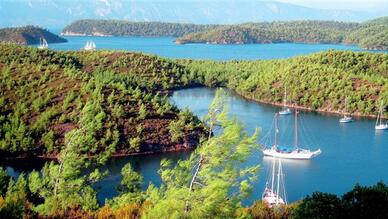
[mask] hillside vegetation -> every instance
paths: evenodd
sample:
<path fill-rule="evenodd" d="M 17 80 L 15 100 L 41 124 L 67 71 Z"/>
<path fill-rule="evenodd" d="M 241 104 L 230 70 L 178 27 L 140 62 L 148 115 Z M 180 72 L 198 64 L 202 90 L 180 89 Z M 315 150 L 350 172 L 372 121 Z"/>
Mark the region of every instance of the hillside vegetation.
<path fill-rule="evenodd" d="M 62 31 L 62 35 L 78 35 L 107 36 L 171 36 L 175 37 L 182 36 L 185 34 L 207 30 L 218 25 L 207 25 L 185 24 L 177 23 L 155 22 L 133 22 L 118 20 L 78 20 L 65 27 Z"/>
<path fill-rule="evenodd" d="M 165 95 L 158 93 L 179 86 L 179 80 L 173 80 L 183 70 L 175 64 L 156 57 L 124 52 L 58 52 L 8 45 L 0 45 L 0 80 L 1 84 L 0 95 L 0 150 L 3 156 L 55 156 L 67 145 L 68 134 L 76 130 L 84 136 L 74 143 L 82 147 L 82 152 L 92 156 L 103 153 L 105 159 L 113 155 L 123 155 L 141 153 L 150 153 L 191 149 L 197 145 L 200 137 L 204 131 L 198 119 L 187 111 L 179 112 L 177 108 L 171 105 Z"/>
<path fill-rule="evenodd" d="M 207 86 L 226 86 L 247 98 L 263 102 L 281 104 L 285 88 L 287 88 L 288 98 L 290 105 L 321 111 L 342 113 L 346 111 L 356 115 L 376 115 L 382 101 L 388 110 L 388 54 L 382 53 L 377 53 L 342 51 L 331 50 L 310 55 L 291 58 L 283 60 L 237 61 L 220 62 L 184 60 L 179 62 L 188 67 L 190 74 L 189 79 Z"/>
<path fill-rule="evenodd" d="M 258 23 L 224 26 L 216 27 L 207 31 L 191 33 L 178 38 L 176 42 L 180 44 L 189 43 L 203 43 L 226 44 L 264 43 L 285 43 L 289 42 L 304 43 L 331 43 L 336 44 L 341 43 L 358 45 L 362 48 L 373 50 L 388 50 L 388 18 L 384 17 L 378 19 L 362 23 L 351 23 L 328 21 L 298 21 L 282 22 Z"/>
<path fill-rule="evenodd" d="M 0 29 L 0 43 L 12 43 L 22 45 L 28 45 L 39 44 L 40 42 L 40 38 L 44 38 L 49 43 L 60 43 L 67 42 L 67 40 L 52 33 L 47 30 L 37 27 L 33 26 L 27 26 L 23 27 L 11 28 L 6 28 Z"/>

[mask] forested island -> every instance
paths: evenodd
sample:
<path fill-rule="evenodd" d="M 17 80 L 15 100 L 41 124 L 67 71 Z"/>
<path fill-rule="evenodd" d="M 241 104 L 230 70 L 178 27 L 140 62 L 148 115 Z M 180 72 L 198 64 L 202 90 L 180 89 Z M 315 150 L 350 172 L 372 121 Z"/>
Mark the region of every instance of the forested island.
<path fill-rule="evenodd" d="M 378 19 L 361 23 L 350 23 L 330 21 L 294 21 L 278 22 L 250 23 L 238 25 L 232 25 L 216 27 L 206 31 L 192 33 L 184 35 L 176 40 L 177 44 L 194 43 L 230 44 L 265 43 L 310 43 L 353 44 L 365 49 L 372 50 L 388 50 L 388 17 L 384 17 Z"/>
<path fill-rule="evenodd" d="M 177 23 L 155 22 L 134 22 L 119 20 L 95 20 L 87 19 L 85 20 L 80 20 L 76 21 L 65 27 L 62 31 L 61 35 L 74 36 L 149 36 L 153 37 L 160 36 L 168 36 L 177 37 L 182 36 L 189 33 L 196 32 L 205 31 L 220 25 L 203 25 L 191 24 Z"/>
<path fill-rule="evenodd" d="M 67 42 L 67 40 L 59 36 L 39 27 L 33 26 L 26 26 L 24 27 L 6 28 L 0 29 L 0 42 L 5 43 L 12 43 L 20 45 L 31 45 L 38 44 L 40 43 L 40 39 L 43 38 L 49 43 L 60 43 Z"/>
<path fill-rule="evenodd" d="M 240 166 L 257 146 L 255 141 L 259 132 L 249 135 L 237 120 L 227 118 L 227 106 L 220 90 L 211 105 L 207 116 L 201 121 L 188 110 L 179 110 L 169 103 L 166 94 L 172 90 L 195 86 L 227 87 L 247 98 L 268 103 L 278 103 L 282 102 L 284 87 L 290 94 L 290 100 L 296 106 L 315 110 L 340 112 L 346 108 L 351 113 L 359 115 L 374 115 L 381 101 L 388 102 L 388 54 L 378 53 L 339 51 L 329 51 L 281 60 L 255 61 L 233 61 L 223 62 L 168 59 L 156 56 L 128 52 L 108 51 L 76 51 L 62 52 L 0 43 L 0 70 L 1 74 L 0 107 L 0 150 L 2 158 L 39 157 L 57 159 L 46 163 L 42 170 L 20 175 L 17 179 L 12 178 L 0 167 L 0 216 L 6 218 L 35 217 L 74 218 L 264 218 L 338 218 L 362 216 L 376 218 L 386 214 L 388 188 L 383 182 L 370 187 L 357 186 L 340 198 L 331 194 L 317 192 L 296 203 L 284 206 L 278 211 L 259 201 L 248 207 L 242 207 L 241 201 L 252 192 L 251 184 L 256 178 L 259 166 Z M 150 183 L 146 191 L 142 189 L 143 178 L 128 164 L 121 170 L 122 180 L 118 188 L 119 194 L 101 205 L 97 202 L 96 193 L 93 183 L 104 178 L 107 174 L 100 169 L 112 156 L 195 149 L 188 158 L 173 165 L 169 160 L 162 160 L 159 172 L 163 183 L 159 188 Z M 223 127 L 218 135 L 211 135 L 215 127 Z M 91 167 L 95 170 L 85 173 L 83 169 Z"/>
<path fill-rule="evenodd" d="M 82 20 L 76 21 L 64 28 L 62 32 L 63 35 L 90 36 L 168 36 L 177 37 L 176 44 L 197 43 L 224 44 L 272 43 L 296 43 L 351 44 L 357 45 L 362 48 L 370 50 L 388 50 L 388 17 L 383 17 L 377 19 L 360 23 L 350 22 L 324 21 L 282 21 L 255 23 L 247 23 L 236 25 L 205 25 L 173 23 L 153 22 L 134 22 L 115 20 Z"/>

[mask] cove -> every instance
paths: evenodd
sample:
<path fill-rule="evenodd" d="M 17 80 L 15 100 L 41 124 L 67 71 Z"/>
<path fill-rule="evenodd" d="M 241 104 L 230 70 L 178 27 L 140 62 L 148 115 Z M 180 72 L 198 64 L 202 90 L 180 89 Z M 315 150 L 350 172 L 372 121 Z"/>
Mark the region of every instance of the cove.
<path fill-rule="evenodd" d="M 300 112 L 300 119 L 299 140 L 301 146 L 313 149 L 321 148 L 322 154 L 311 160 L 282 160 L 285 177 L 285 185 L 287 193 L 287 200 L 291 202 L 296 201 L 315 191 L 327 192 L 341 195 L 352 188 L 357 183 L 364 185 L 372 185 L 379 181 L 388 182 L 388 159 L 386 159 L 388 152 L 388 132 L 374 130 L 374 120 L 365 118 L 355 119 L 354 123 L 342 124 L 338 122 L 339 116 L 328 115 L 311 112 Z M 98 198 L 101 204 L 107 198 L 111 198 L 117 195 L 116 188 L 119 184 L 121 179 L 120 169 L 129 161 L 136 171 L 144 176 L 144 190 L 151 183 L 159 186 L 161 182 L 158 172 L 161 159 L 166 158 L 175 161 L 186 158 L 191 152 L 180 152 L 152 155 L 145 155 L 115 158 L 109 161 L 103 168 L 109 170 L 109 175 L 101 181 L 95 184 L 98 194 Z M 247 131 L 252 134 L 256 127 L 261 127 L 261 132 L 258 141 L 265 136 L 272 140 L 273 135 L 270 131 L 273 124 L 273 116 L 280 108 L 247 100 L 233 92 L 226 90 L 228 94 L 229 116 L 235 117 L 244 124 Z M 215 96 L 215 89 L 207 88 L 191 88 L 175 91 L 169 99 L 181 109 L 187 107 L 200 118 L 206 114 L 209 106 Z M 258 145 L 244 165 L 261 165 L 258 182 L 256 181 L 250 197 L 244 201 L 244 205 L 250 205 L 256 200 L 261 199 L 262 192 L 269 174 L 272 160 L 263 156 Z M 285 144 L 293 144 L 293 116 L 279 117 L 279 142 Z M 29 172 L 34 166 L 23 167 L 16 165 L 7 166 L 7 171 L 13 175 L 17 175 L 22 171 Z M 40 169 L 36 165 L 34 169 Z"/>

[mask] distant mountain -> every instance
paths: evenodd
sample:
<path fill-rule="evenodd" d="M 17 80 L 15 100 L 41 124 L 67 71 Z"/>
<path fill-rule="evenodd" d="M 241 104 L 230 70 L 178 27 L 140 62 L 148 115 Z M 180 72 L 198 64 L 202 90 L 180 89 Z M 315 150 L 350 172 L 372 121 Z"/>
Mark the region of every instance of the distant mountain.
<path fill-rule="evenodd" d="M 171 22 L 205 24 L 234 24 L 248 22 L 295 20 L 326 20 L 349 21 L 361 21 L 371 19 L 382 15 L 374 13 L 349 11 L 347 10 L 328 10 L 305 7 L 292 4 L 269 1 L 245 0 L 216 0 L 210 1 L 188 0 L 120 0 L 68 0 L 64 1 L 58 0 L 18 0 L 14 1 L 0 1 L 0 27 L 26 25 L 30 24 L 53 28 L 61 28 L 75 20 L 84 19 L 122 19 L 132 21 L 150 21 Z"/>
<path fill-rule="evenodd" d="M 15 44 L 24 45 L 38 44 L 40 42 L 40 38 L 44 38 L 49 43 L 56 43 L 67 42 L 67 40 L 56 35 L 44 29 L 38 27 L 32 26 L 24 26 L 26 27 L 10 28 L 6 28 L 0 29 L 0 42 L 15 43 Z"/>

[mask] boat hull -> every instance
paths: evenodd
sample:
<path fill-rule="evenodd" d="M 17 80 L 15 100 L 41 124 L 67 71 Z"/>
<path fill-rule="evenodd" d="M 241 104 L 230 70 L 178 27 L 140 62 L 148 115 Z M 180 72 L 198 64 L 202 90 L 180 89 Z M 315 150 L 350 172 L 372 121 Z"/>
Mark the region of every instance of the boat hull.
<path fill-rule="evenodd" d="M 262 201 L 266 203 L 267 203 L 268 206 L 271 207 L 275 205 L 284 205 L 285 203 L 285 201 L 279 196 L 274 193 L 271 189 L 267 188 L 266 188 L 263 194 Z"/>
<path fill-rule="evenodd" d="M 292 114 L 292 111 L 288 108 L 286 109 L 285 109 L 281 111 L 279 111 L 279 115 L 287 115 Z"/>
<path fill-rule="evenodd" d="M 375 128 L 377 130 L 388 130 L 388 124 L 384 124 L 380 125 L 376 125 Z"/>
<path fill-rule="evenodd" d="M 273 148 L 269 149 L 264 149 L 263 152 L 264 155 L 278 158 L 291 159 L 310 159 L 320 154 L 321 152 L 321 150 L 319 149 L 315 151 L 306 150 L 300 149 L 294 150 L 290 152 L 281 152 L 275 149 L 271 149 Z"/>
<path fill-rule="evenodd" d="M 342 118 L 338 121 L 341 123 L 349 123 L 353 121 L 354 120 L 350 117 L 346 117 Z"/>

